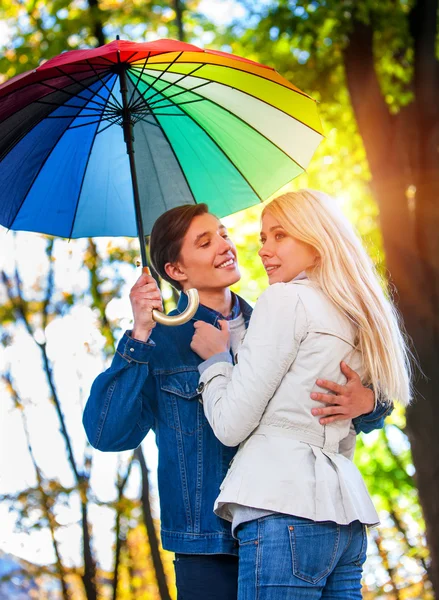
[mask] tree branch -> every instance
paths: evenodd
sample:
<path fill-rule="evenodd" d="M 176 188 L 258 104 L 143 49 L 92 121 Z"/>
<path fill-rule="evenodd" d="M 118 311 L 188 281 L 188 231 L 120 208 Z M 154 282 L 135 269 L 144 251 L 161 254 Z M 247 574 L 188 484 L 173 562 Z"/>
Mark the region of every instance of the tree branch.
<path fill-rule="evenodd" d="M 150 546 L 152 559 L 154 567 L 161 600 L 171 600 L 167 584 L 160 553 L 158 540 L 152 517 L 150 499 L 148 470 L 143 452 L 140 445 L 134 452 L 135 456 L 139 463 L 142 477 L 142 492 L 141 496 L 144 520 Z"/>
<path fill-rule="evenodd" d="M 22 320 L 29 334 L 40 351 L 52 402 L 55 407 L 60 425 L 60 430 L 66 446 L 68 461 L 73 472 L 80 498 L 81 506 L 81 519 L 83 534 L 84 573 L 82 577 L 86 594 L 88 600 L 97 600 L 96 579 L 96 564 L 92 553 L 87 503 L 88 499 L 89 482 L 86 476 L 78 470 L 60 401 L 54 381 L 52 367 L 47 352 L 46 343 L 38 342 L 31 327 L 26 302 L 23 297 L 22 284 L 17 268 L 15 272 L 16 288 L 16 296 L 14 296 L 11 283 L 6 273 L 2 272 L 2 278 L 6 285 L 8 296 Z M 52 265 L 51 256 L 54 244 L 48 243 L 48 257 L 50 262 L 48 279 L 46 288 L 45 299 L 42 306 L 42 323 L 47 322 L 49 308 L 52 302 L 53 288 L 53 275 L 50 277 L 50 269 Z"/>
<path fill-rule="evenodd" d="M 124 498 L 124 491 L 130 476 L 135 457 L 133 452 L 129 461 L 125 475 L 122 479 L 118 471 L 118 480 L 116 485 L 118 492 L 118 497 L 116 507 L 115 532 L 116 543 L 115 546 L 115 556 L 112 586 L 112 600 L 117 600 L 117 592 L 119 576 L 120 559 L 123 546 L 123 541 L 121 533 L 122 529 L 121 523 L 122 519 L 123 511 L 121 508 L 122 502 Z"/>
<path fill-rule="evenodd" d="M 9 370 L 1 376 L 8 389 L 15 408 L 19 410 L 21 416 L 23 428 L 29 453 L 36 475 L 38 489 L 41 499 L 42 510 L 49 528 L 51 540 L 55 555 L 55 566 L 61 586 L 62 596 L 64 600 L 70 600 L 71 597 L 67 585 L 65 568 L 62 561 L 58 543 L 55 536 L 58 525 L 52 509 L 53 503 L 45 489 L 45 478 L 36 460 L 32 446 L 26 416 L 24 410 L 24 403 L 13 383 Z"/>

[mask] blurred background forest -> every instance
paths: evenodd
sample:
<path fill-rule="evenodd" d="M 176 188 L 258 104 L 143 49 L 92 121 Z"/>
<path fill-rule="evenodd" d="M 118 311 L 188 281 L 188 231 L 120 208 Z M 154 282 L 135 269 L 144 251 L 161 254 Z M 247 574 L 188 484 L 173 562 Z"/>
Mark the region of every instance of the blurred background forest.
<path fill-rule="evenodd" d="M 381 526 L 369 532 L 369 555 L 364 574 L 364 599 L 430 599 L 439 594 L 439 447 L 437 440 L 439 369 L 439 132 L 438 0 L 41 0 L 2 0 L 0 7 L 0 82 L 33 68 L 62 51 L 100 45 L 116 38 L 145 42 L 166 36 L 239 54 L 271 66 L 318 101 L 326 135 L 307 173 L 290 184 L 292 188 L 312 187 L 332 194 L 360 233 L 381 273 L 391 275 L 390 288 L 402 313 L 425 376 L 416 377 L 416 401 L 406 414 L 396 409 L 383 430 L 360 437 L 355 458 L 381 515 Z M 136 452 L 104 455 L 91 450 L 82 428 L 81 413 L 93 378 L 109 364 L 120 335 L 130 324 L 129 289 L 137 278 L 138 241 L 120 238 L 67 241 L 34 234 L 0 231 L 0 383 L 1 411 L 0 598 L 100 599 L 125 600 L 175 598 L 172 555 L 162 550 L 158 541 L 159 519 L 155 470 L 157 459 L 152 432 Z M 243 279 L 234 288 L 253 303 L 267 283 L 257 256 L 260 206 L 224 219 L 238 248 Z M 162 286 L 169 310 L 175 300 L 171 288 Z"/>

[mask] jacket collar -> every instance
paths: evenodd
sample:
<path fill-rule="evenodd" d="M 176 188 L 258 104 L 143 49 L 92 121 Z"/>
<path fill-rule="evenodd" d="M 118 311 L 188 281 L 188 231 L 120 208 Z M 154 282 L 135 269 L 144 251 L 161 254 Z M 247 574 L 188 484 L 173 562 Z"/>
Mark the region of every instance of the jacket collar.
<path fill-rule="evenodd" d="M 307 280 L 308 278 L 308 276 L 305 270 L 301 272 L 294 278 L 293 278 L 292 282 L 304 280 Z"/>
<path fill-rule="evenodd" d="M 216 326 L 221 317 L 218 312 L 204 305 L 200 304 L 192 320 L 193 321 L 197 321 L 199 320 L 204 321 Z M 247 326 L 253 309 L 244 299 L 237 295 L 236 294 L 246 326 Z M 182 291 L 177 306 L 177 312 L 180 313 L 184 311 L 188 304 L 188 296 Z"/>

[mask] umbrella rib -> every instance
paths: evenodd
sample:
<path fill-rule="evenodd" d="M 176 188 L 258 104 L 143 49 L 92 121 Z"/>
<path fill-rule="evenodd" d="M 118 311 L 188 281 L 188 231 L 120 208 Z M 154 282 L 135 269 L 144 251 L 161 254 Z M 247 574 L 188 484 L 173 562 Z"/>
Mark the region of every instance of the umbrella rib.
<path fill-rule="evenodd" d="M 89 123 L 84 123 L 77 125 L 72 126 L 68 126 L 67 130 L 72 130 L 83 127 L 95 124 L 101 122 L 101 118 L 97 120 L 88 122 Z"/>
<path fill-rule="evenodd" d="M 200 96 L 205 100 L 215 106 L 226 112 L 243 123 L 254 131 L 274 146 L 279 150 L 305 172 L 307 172 L 305 168 L 293 158 L 286 153 L 283 149 L 261 132 L 259 131 L 252 125 L 239 116 L 223 106 L 211 99 Z M 311 130 L 314 131 L 320 135 L 323 135 L 319 132 L 318 132 L 301 121 L 279 109 L 275 109 L 285 114 L 290 118 L 300 123 Z M 249 96 L 253 97 L 255 96 L 251 96 L 249 93 Z M 179 106 L 177 103 L 175 106 Z M 184 111 L 186 115 L 188 113 Z M 265 103 L 263 100 L 260 101 Z M 188 116 L 192 118 L 189 114 Z"/>
<path fill-rule="evenodd" d="M 123 108 L 118 99 L 113 95 L 111 90 L 110 90 L 106 84 L 102 79 L 99 73 L 97 73 L 93 65 L 91 64 L 89 60 L 86 60 L 86 62 L 94 72 L 99 79 L 104 85 L 107 90 L 108 90 L 110 97 L 114 99 L 116 103 L 115 105 L 107 100 L 106 104 L 110 104 L 119 109 L 122 110 Z"/>
<path fill-rule="evenodd" d="M 166 141 L 167 141 L 168 145 L 171 150 L 180 169 L 182 175 L 186 183 L 191 194 L 195 204 L 198 204 L 196 198 L 183 167 L 181 165 L 177 155 L 171 143 L 169 138 L 161 124 L 155 115 L 153 116 Z"/>
<path fill-rule="evenodd" d="M 60 119 L 67 118 L 67 119 L 71 118 L 76 119 L 93 118 L 96 118 L 100 115 L 96 114 L 88 114 L 68 115 L 55 115 L 51 114 L 53 115 L 48 115 L 44 118 L 49 119 Z"/>
<path fill-rule="evenodd" d="M 157 81 L 161 79 L 161 78 L 171 67 L 180 57 L 183 53 L 183 51 L 181 51 L 167 66 L 164 70 L 160 72 L 159 76 L 155 78 L 153 82 L 149 84 L 148 85 L 144 92 L 138 94 L 144 99 L 142 100 L 146 101 L 145 95 Z M 137 107 L 135 106 L 139 103 L 138 99 L 134 104 L 132 108 L 134 111 Z"/>
<path fill-rule="evenodd" d="M 176 93 L 169 96 L 165 96 L 165 97 L 160 99 L 153 102 L 152 103 L 148 101 L 148 106 L 150 107 L 154 107 L 155 105 L 160 103 L 168 99 L 170 99 L 185 93 L 189 93 L 204 86 L 208 85 L 212 83 L 212 81 L 206 81 L 192 88 L 187 89 L 183 89 L 180 91 Z"/>
<path fill-rule="evenodd" d="M 219 82 L 211 79 L 210 82 L 220 86 L 223 86 L 240 92 L 243 94 L 253 98 L 269 106 L 295 120 L 316 133 L 323 136 L 323 134 L 310 125 L 295 117 L 278 107 L 265 100 L 246 91 L 244 91 L 224 82 Z M 273 82 L 262 77 L 262 76 L 251 73 L 251 75 L 258 77 L 287 89 L 292 93 L 296 93 L 305 97 L 316 104 L 317 102 L 313 98 L 302 92 L 293 90 L 277 82 Z M 233 69 L 224 65 L 216 65 L 225 68 Z M 217 104 L 209 98 L 205 98 L 215 104 Z M 246 73 L 248 72 L 237 69 L 237 71 Z M 184 64 L 182 60 L 180 64 Z M 186 78 L 189 74 L 185 74 Z M 199 76 L 195 75 L 196 79 Z"/>
<path fill-rule="evenodd" d="M 74 94 L 66 90 L 61 88 L 57 88 L 51 85 L 46 82 L 41 81 L 39 84 L 49 88 L 50 89 L 57 92 L 61 92 L 68 95 L 69 96 L 76 99 L 79 98 L 84 100 L 87 102 L 91 102 L 95 104 L 101 108 L 101 109 L 105 109 L 105 105 L 103 105 L 96 101 L 92 99 L 86 98 L 82 96 L 79 94 Z M 61 104 L 60 106 L 65 106 L 65 104 Z"/>
<path fill-rule="evenodd" d="M 108 125 L 107 125 L 103 128 L 97 132 L 97 135 L 104 132 L 106 130 L 112 126 L 118 124 L 117 120 L 113 119 L 114 120 L 106 119 L 109 121 Z"/>
<path fill-rule="evenodd" d="M 12 148 L 20 142 L 29 132 L 27 129 L 23 134 L 16 139 L 14 138 L 0 156 L 0 161 L 10 152 Z M 51 113 L 49 113 L 44 115 L 37 121 L 32 125 L 32 128 L 36 126 L 40 123 L 47 118 L 51 118 Z M 63 106 L 63 104 L 51 103 L 54 106 L 58 107 L 58 108 Z M 33 102 L 43 103 L 43 100 L 36 100 Z M 87 109 L 99 110 L 92 107 L 88 106 Z M 69 107 L 78 109 L 79 107 Z M 48 102 L 44 102 L 45 104 L 49 104 Z M 55 91 L 60 91 L 59 89 Z"/>
<path fill-rule="evenodd" d="M 121 119 L 120 115 L 116 114 L 111 115 L 111 112 L 99 111 L 99 113 L 89 114 L 67 115 L 48 115 L 43 118 L 46 119 L 88 119 L 97 118 L 106 120 L 117 119 Z M 82 108 L 81 113 L 83 109 Z"/>
<path fill-rule="evenodd" d="M 70 240 L 73 232 L 81 195 L 87 171 L 88 166 L 94 145 L 98 133 L 99 123 L 96 127 L 93 138 L 90 148 L 86 163 L 85 165 L 81 182 L 77 198 L 74 215 L 73 214 L 72 224 L 69 236 L 69 240 Z M 115 78 L 115 80 L 112 87 L 113 89 L 116 82 Z M 97 122 L 100 123 L 102 119 L 101 115 L 101 119 Z"/>
<path fill-rule="evenodd" d="M 67 130 L 68 130 L 69 126 L 67 126 L 60 134 L 51 148 L 45 159 L 42 162 L 31 182 L 19 206 L 16 211 L 14 216 L 11 222 L 11 226 L 8 228 L 12 227 L 12 226 L 28 196 L 30 191 L 45 165 L 52 154 L 58 143 L 61 139 Z M 72 121 L 74 120 L 72 117 Z"/>
<path fill-rule="evenodd" d="M 85 86 L 81 81 L 77 80 L 70 74 L 63 71 L 60 67 L 56 67 L 58 71 L 60 71 L 62 75 L 66 76 L 67 77 L 73 81 L 74 83 L 78 83 L 85 91 L 90 92 L 91 92 L 90 87 Z M 92 94 L 96 97 L 100 98 L 104 103 L 105 107 L 108 103 L 109 105 L 108 99 L 106 99 L 98 93 L 96 93 Z M 96 71 L 94 75 L 97 75 Z M 101 81 L 102 81 L 100 77 L 98 76 Z"/>
<path fill-rule="evenodd" d="M 104 56 L 100 56 L 96 57 L 100 60 L 108 61 L 107 62 L 108 64 L 113 65 L 115 64 L 114 61 L 111 60 Z M 87 62 L 87 59 L 86 59 L 82 61 L 81 60 L 80 64 L 83 64 Z"/>
<path fill-rule="evenodd" d="M 150 121 L 146 118 L 141 116 L 139 116 L 134 119 L 134 124 L 140 121 L 144 122 L 155 127 L 158 127 L 157 123 Z M 146 116 L 153 116 L 153 114 L 151 112 L 150 114 Z"/>
<path fill-rule="evenodd" d="M 147 64 L 150 54 L 150 52 L 148 52 L 148 55 L 145 60 L 140 74 L 138 78 L 134 88 L 132 92 L 128 101 L 128 106 L 130 106 L 131 102 L 140 82 L 141 78 Z"/>
<path fill-rule="evenodd" d="M 237 166 L 234 162 L 226 153 L 218 143 L 193 117 L 185 112 L 184 109 L 179 109 L 190 119 L 206 134 L 219 150 L 223 154 L 226 159 L 237 171 L 252 190 L 261 202 L 265 202 L 260 195 L 253 186 L 247 178 Z"/>
<path fill-rule="evenodd" d="M 158 110 L 162 109 L 173 108 L 176 106 L 181 106 L 187 104 L 195 103 L 200 102 L 206 100 L 203 98 L 199 98 L 195 99 L 181 102 L 177 104 L 170 104 L 158 107 Z M 154 111 L 150 109 L 148 105 L 145 105 L 145 106 L 135 111 L 135 114 L 141 114 L 143 113 L 152 114 Z M 178 114 L 172 113 L 175 116 L 179 116 Z M 161 114 L 163 113 L 159 113 L 155 112 L 154 114 Z"/>
<path fill-rule="evenodd" d="M 130 62 L 133 57 L 137 54 L 138 54 L 138 51 L 134 51 L 130 56 L 123 61 L 124 62 Z M 151 54 L 149 51 L 149 55 Z"/>
<path fill-rule="evenodd" d="M 294 93 L 296 93 L 312 100 L 313 98 L 298 88 L 294 89 L 278 81 L 274 81 L 259 74 L 240 68 L 224 64 L 212 62 L 205 62 L 204 65 L 209 65 L 215 67 L 219 67 L 224 69 L 228 69 L 242 73 L 248 74 L 270 82 L 280 86 Z M 184 61 L 184 60 L 179 62 L 182 64 L 190 64 L 189 61 Z M 283 77 L 274 69 L 268 69 L 274 72 L 281 77 Z M 153 65 L 166 64 L 165 62 L 161 63 L 152 63 Z M 205 52 L 205 55 L 209 56 L 209 54 Z"/>
<path fill-rule="evenodd" d="M 29 186 L 11 222 L 10 228 L 11 228 L 20 211 L 28 196 L 30 191 L 41 172 L 51 155 L 54 149 L 66 131 L 67 131 L 68 127 L 66 127 L 62 132 L 57 139 L 55 144 L 53 145 L 45 159 L 43 161 Z"/>
<path fill-rule="evenodd" d="M 205 65 L 199 65 L 189 73 L 185 74 L 179 79 L 176 81 L 170 83 L 161 90 L 157 91 L 151 96 L 149 96 L 147 100 L 149 105 L 151 99 L 173 86 L 176 85 L 185 78 L 192 75 L 194 73 L 203 67 Z M 150 85 L 154 86 L 155 81 Z"/>
<path fill-rule="evenodd" d="M 145 112 L 146 115 L 150 115 L 165 116 L 180 117 L 187 116 L 183 114 L 169 113 L 159 113 L 149 112 Z"/>
<path fill-rule="evenodd" d="M 33 102 L 40 104 L 41 104 L 58 107 L 58 108 L 62 107 L 67 108 L 78 108 L 78 107 L 67 105 L 67 107 L 65 103 L 61 104 L 53 102 L 50 102 L 42 100 L 36 100 Z M 87 106 L 87 110 L 91 110 L 96 111 L 100 113 L 102 112 L 102 108 L 88 107 Z"/>

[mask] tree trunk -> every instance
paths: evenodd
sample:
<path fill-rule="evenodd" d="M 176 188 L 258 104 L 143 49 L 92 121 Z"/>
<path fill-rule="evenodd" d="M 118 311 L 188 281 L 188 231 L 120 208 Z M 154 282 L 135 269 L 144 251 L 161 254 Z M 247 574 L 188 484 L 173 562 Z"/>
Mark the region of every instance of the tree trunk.
<path fill-rule="evenodd" d="M 105 37 L 103 29 L 102 11 L 100 9 L 98 0 L 88 0 L 89 5 L 92 24 L 92 32 L 97 41 L 97 46 L 105 45 Z"/>
<path fill-rule="evenodd" d="M 148 470 L 145 459 L 140 445 L 135 451 L 135 455 L 140 465 L 142 477 L 142 493 L 141 497 L 144 520 L 150 545 L 151 555 L 155 572 L 161 600 L 171 600 L 168 588 L 160 553 L 159 544 L 152 517 L 150 499 Z"/>
<path fill-rule="evenodd" d="M 17 268 L 15 272 L 16 296 L 14 296 L 11 283 L 6 273 L 2 272 L 2 278 L 10 300 L 17 314 L 17 318 L 21 319 L 27 331 L 40 351 L 44 370 L 50 392 L 50 398 L 56 410 L 60 426 L 60 431 L 65 443 L 67 454 L 67 459 L 73 474 L 81 500 L 81 510 L 82 516 L 84 571 L 83 580 L 87 600 L 97 600 L 96 581 L 96 566 L 92 552 L 87 510 L 88 496 L 88 479 L 84 474 L 79 472 L 74 455 L 70 437 L 67 428 L 53 376 L 52 366 L 47 353 L 46 343 L 37 341 L 29 317 L 27 304 L 23 297 L 23 287 Z M 53 286 L 53 265 L 52 261 L 53 245 L 53 240 L 48 242 L 46 251 L 49 261 L 49 272 L 47 286 L 41 315 L 43 327 L 46 327 L 48 320 L 48 310 L 52 300 Z"/>
<path fill-rule="evenodd" d="M 397 304 L 414 347 L 425 377 L 418 375 L 415 379 L 415 400 L 407 411 L 407 430 L 411 444 L 413 460 L 416 470 L 416 481 L 426 523 L 426 532 L 431 558 L 430 579 L 439 598 L 439 446 L 437 442 L 437 424 L 439 420 L 439 404 L 436 397 L 439 384 L 439 162 L 438 154 L 439 126 L 437 95 L 438 66 L 435 56 L 437 0 L 419 0 L 410 16 L 415 52 L 414 102 L 395 117 L 390 114 L 381 93 L 374 66 L 372 26 L 356 22 L 344 55 L 344 60 L 348 89 L 360 133 L 362 137 L 372 177 L 371 187 L 378 203 L 387 265 L 391 280 L 397 290 Z M 410 203 L 408 197 L 409 186 L 416 190 L 414 202 Z"/>
<path fill-rule="evenodd" d="M 124 498 L 125 488 L 128 482 L 134 458 L 134 452 L 129 462 L 124 478 L 118 471 L 117 484 L 118 496 L 116 512 L 115 527 L 115 542 L 114 565 L 112 587 L 112 600 L 116 600 L 118 591 L 119 573 L 122 551 L 125 544 L 125 532 L 122 526 L 123 512 L 121 505 Z"/>
<path fill-rule="evenodd" d="M 176 14 L 176 21 L 178 32 L 178 39 L 183 42 L 185 41 L 184 29 L 183 24 L 183 8 L 182 1 L 180 0 L 174 0 L 174 6 Z"/>

